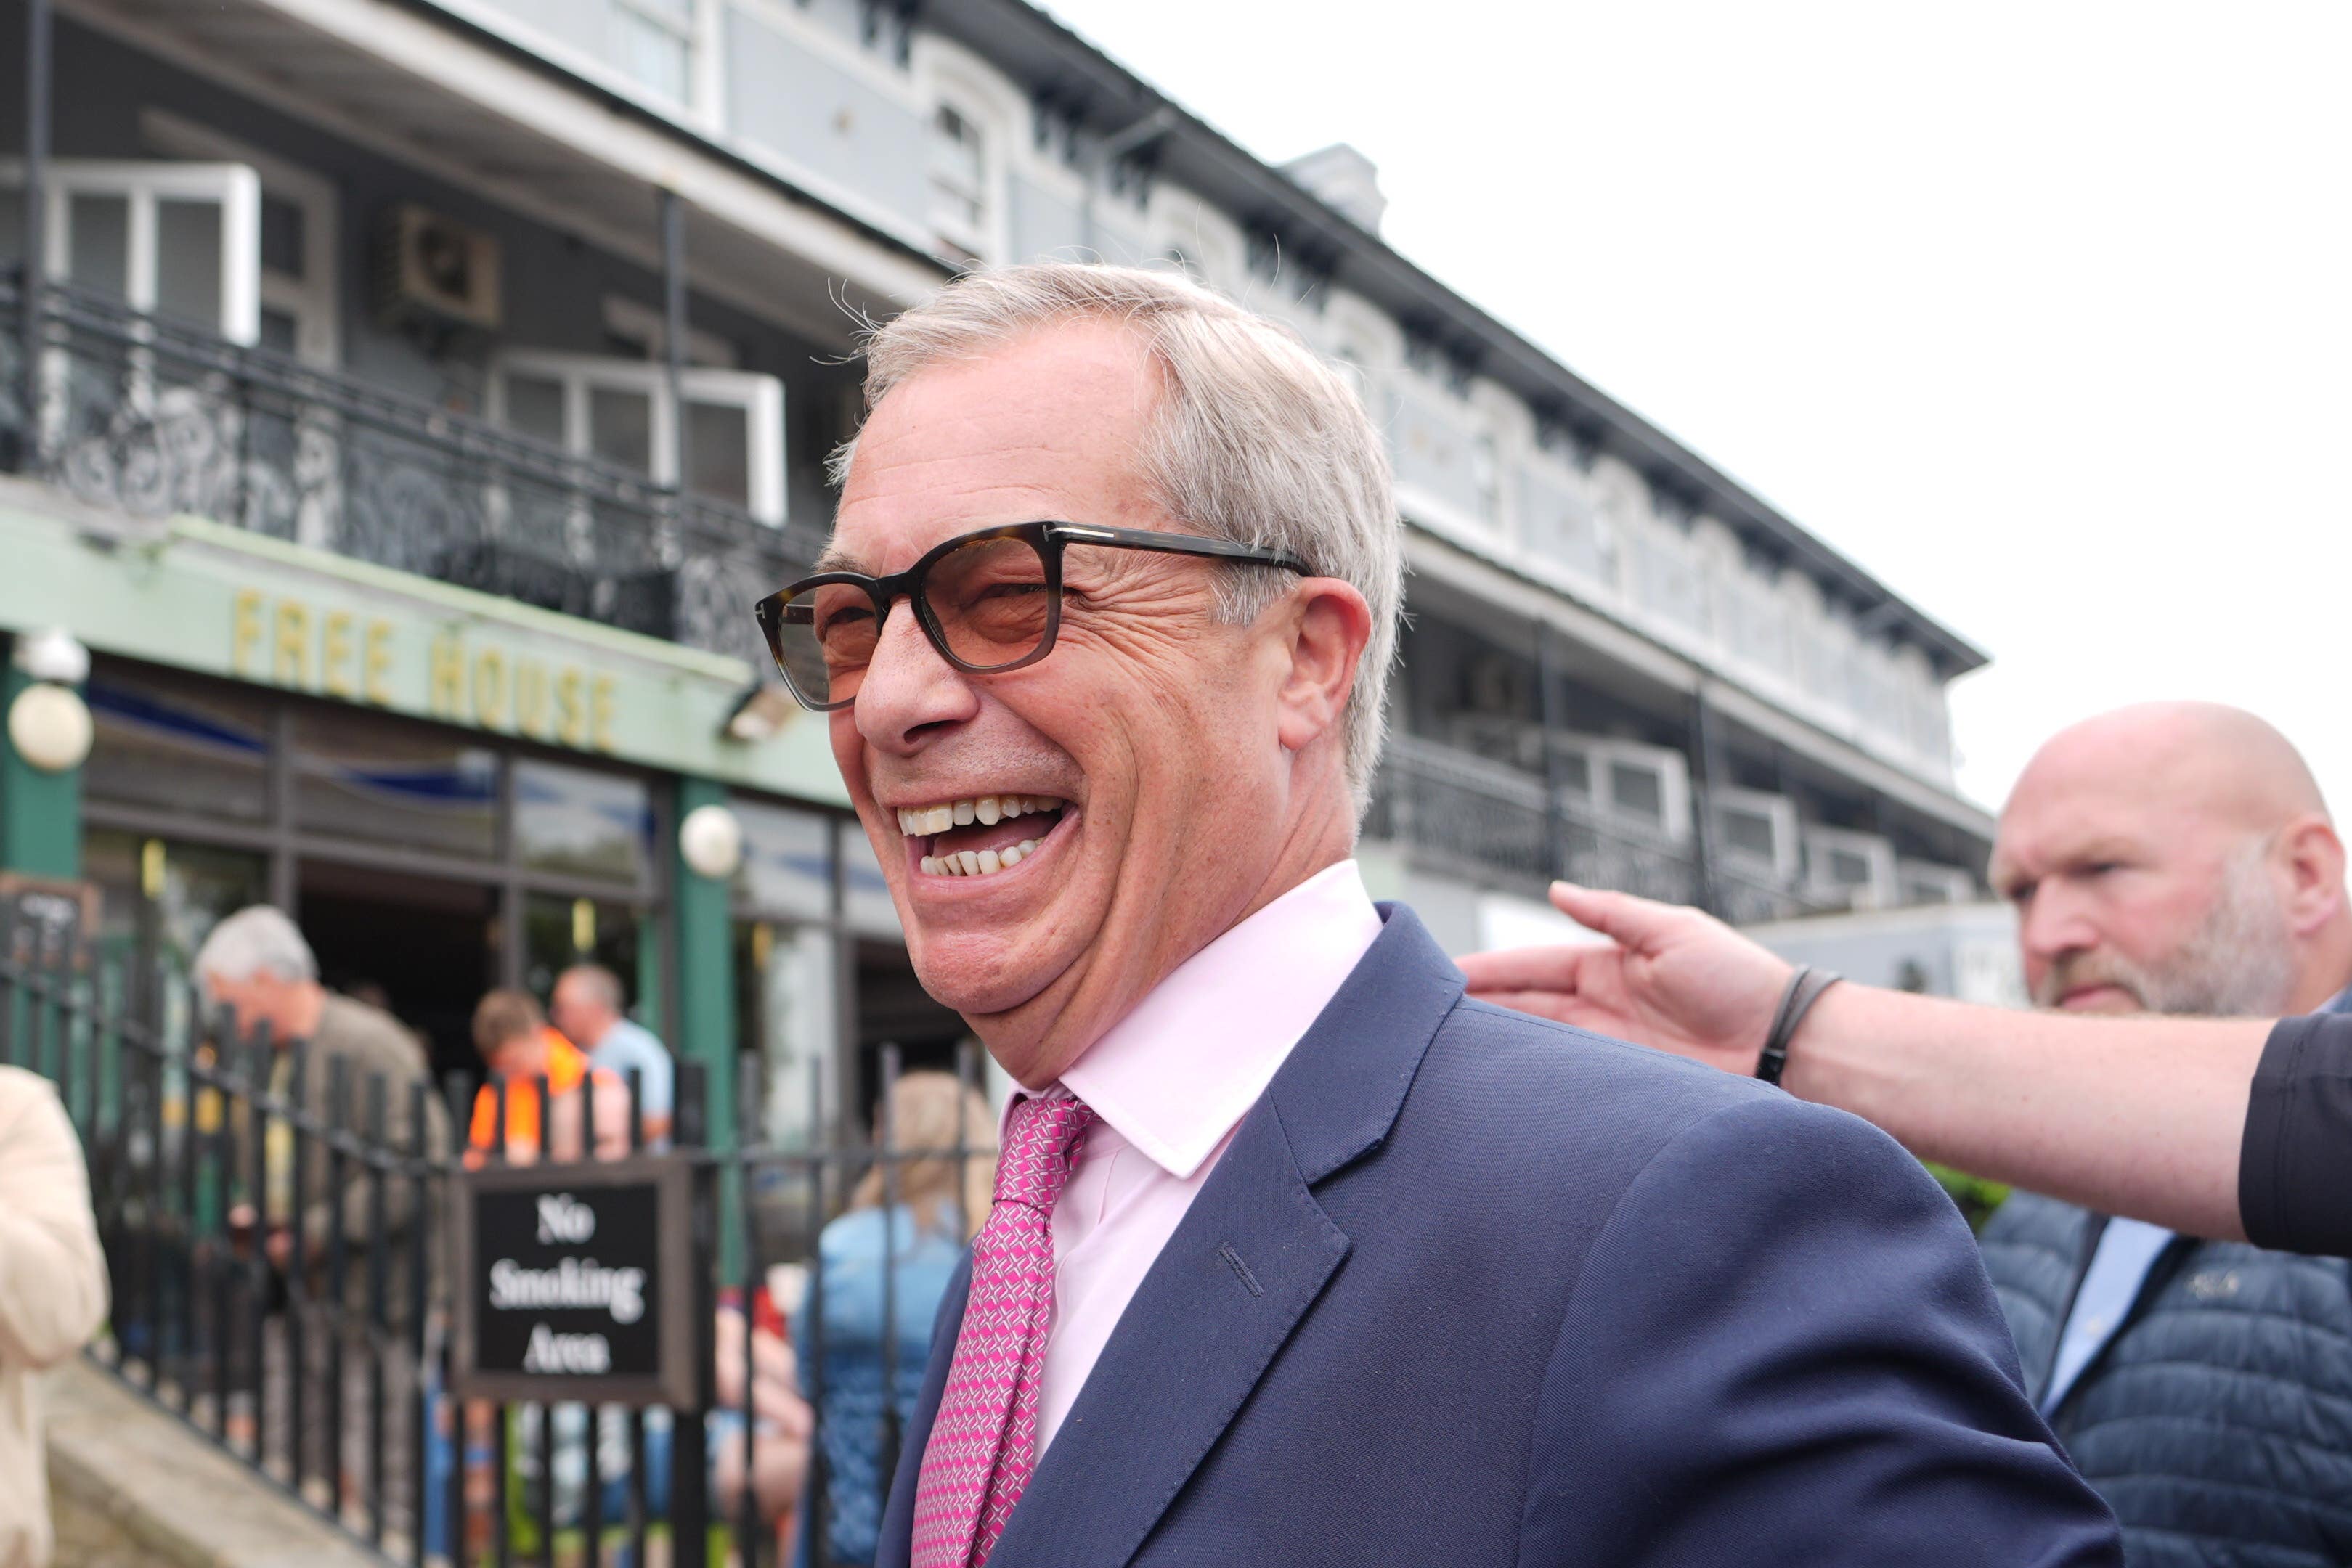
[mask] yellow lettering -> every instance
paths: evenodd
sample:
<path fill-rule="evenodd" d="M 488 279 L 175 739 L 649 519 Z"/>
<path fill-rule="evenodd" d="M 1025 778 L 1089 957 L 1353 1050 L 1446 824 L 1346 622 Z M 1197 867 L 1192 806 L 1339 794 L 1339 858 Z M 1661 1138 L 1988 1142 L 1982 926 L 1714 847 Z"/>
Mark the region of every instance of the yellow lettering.
<path fill-rule="evenodd" d="M 379 706 L 389 706 L 392 700 L 389 678 L 392 659 L 391 651 L 392 625 L 387 620 L 371 620 L 364 628 L 362 661 L 362 688 L 365 700 Z"/>
<path fill-rule="evenodd" d="M 611 728 L 613 723 L 615 684 L 612 677 L 600 675 L 594 678 L 592 687 L 591 744 L 597 749 L 609 752 L 614 747 Z"/>
<path fill-rule="evenodd" d="M 461 721 L 465 718 L 466 671 L 462 642 L 456 632 L 446 632 L 435 636 L 430 650 L 428 677 L 428 708 L 434 716 Z"/>
<path fill-rule="evenodd" d="M 329 611 L 324 617 L 320 659 L 322 688 L 328 695 L 346 699 L 353 698 L 355 692 L 348 667 L 352 655 L 352 618 L 348 612 Z"/>
<path fill-rule="evenodd" d="M 484 728 L 503 727 L 507 718 L 507 667 L 505 654 L 492 647 L 477 654 L 473 666 L 472 691 L 477 724 Z"/>
<path fill-rule="evenodd" d="M 252 656 L 262 637 L 261 613 L 263 599 L 258 590 L 238 589 L 233 598 L 232 628 L 232 671 L 239 676 L 250 675 Z"/>
<path fill-rule="evenodd" d="M 583 705 L 582 676 L 577 669 L 564 669 L 555 682 L 557 735 L 562 744 L 577 748 L 583 745 L 586 733 L 586 711 Z"/>
<path fill-rule="evenodd" d="M 515 724 L 518 731 L 540 738 L 546 737 L 548 716 L 548 676 L 546 667 L 535 660 L 517 659 L 514 685 L 515 702 Z"/>
<path fill-rule="evenodd" d="M 281 685 L 299 688 L 308 685 L 308 642 L 309 618 L 306 607 L 296 601 L 280 600 L 275 607 L 274 679 Z"/>

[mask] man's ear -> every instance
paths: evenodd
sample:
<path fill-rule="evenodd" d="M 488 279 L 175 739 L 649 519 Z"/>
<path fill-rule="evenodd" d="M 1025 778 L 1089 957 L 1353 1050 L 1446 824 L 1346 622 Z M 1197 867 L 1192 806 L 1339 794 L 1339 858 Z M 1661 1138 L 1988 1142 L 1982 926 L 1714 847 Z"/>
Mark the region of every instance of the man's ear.
<path fill-rule="evenodd" d="M 1371 613 L 1360 591 L 1342 580 L 1310 577 L 1297 583 L 1282 622 L 1287 663 L 1279 688 L 1278 741 L 1287 750 L 1296 753 L 1338 727 L 1371 632 Z"/>
<path fill-rule="evenodd" d="M 2331 824 L 2318 814 L 2307 814 L 2292 820 L 2280 831 L 2275 852 L 2288 879 L 2286 910 L 2290 931 L 2302 936 L 2319 928 L 2343 907 L 2345 897 L 2346 849 Z"/>

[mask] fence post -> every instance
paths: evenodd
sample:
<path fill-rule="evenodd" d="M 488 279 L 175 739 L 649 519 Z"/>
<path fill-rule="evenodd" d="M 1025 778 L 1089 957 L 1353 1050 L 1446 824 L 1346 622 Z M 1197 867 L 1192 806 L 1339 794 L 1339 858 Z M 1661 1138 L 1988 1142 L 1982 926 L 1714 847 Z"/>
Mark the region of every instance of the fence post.
<path fill-rule="evenodd" d="M 694 1159 L 692 1227 L 694 1258 L 692 1305 L 697 1385 L 695 1403 L 689 1409 L 673 1411 L 670 1511 L 672 1568 L 709 1568 L 708 1453 L 704 1415 L 715 1403 L 715 1291 L 720 1237 L 714 1163 L 704 1155 L 709 1145 L 710 1080 L 698 1061 L 680 1062 L 676 1109 L 677 1145 Z"/>

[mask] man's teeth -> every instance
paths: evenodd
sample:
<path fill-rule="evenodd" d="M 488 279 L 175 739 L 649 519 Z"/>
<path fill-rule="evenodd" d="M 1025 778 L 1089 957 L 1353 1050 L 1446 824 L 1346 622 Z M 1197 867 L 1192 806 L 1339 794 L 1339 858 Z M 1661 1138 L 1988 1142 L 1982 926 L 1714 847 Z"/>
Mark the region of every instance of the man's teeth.
<path fill-rule="evenodd" d="M 943 833 L 955 827 L 979 823 L 991 826 L 1003 820 L 1034 812 L 1059 809 L 1064 802 L 1050 797 L 1009 794 L 998 796 L 983 796 L 926 808 L 900 809 L 898 813 L 902 832 L 909 837 L 926 837 Z"/>
<path fill-rule="evenodd" d="M 1033 839 L 998 850 L 967 851 L 939 856 L 922 856 L 919 862 L 921 871 L 927 874 L 955 876 L 984 875 L 1013 867 L 1037 851 L 1041 841 Z"/>

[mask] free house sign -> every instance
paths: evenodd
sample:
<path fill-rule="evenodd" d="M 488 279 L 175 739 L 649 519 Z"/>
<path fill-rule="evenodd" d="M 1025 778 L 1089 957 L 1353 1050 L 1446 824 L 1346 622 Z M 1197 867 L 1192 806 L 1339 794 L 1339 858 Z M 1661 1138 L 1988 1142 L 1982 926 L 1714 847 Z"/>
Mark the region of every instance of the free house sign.
<path fill-rule="evenodd" d="M 676 1155 L 656 1155 L 609 1163 L 488 1167 L 458 1176 L 451 1221 L 457 1282 L 453 1390 L 463 1397 L 694 1406 L 699 1384 L 694 1313 L 691 1166 Z"/>

